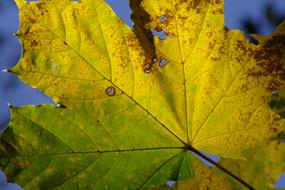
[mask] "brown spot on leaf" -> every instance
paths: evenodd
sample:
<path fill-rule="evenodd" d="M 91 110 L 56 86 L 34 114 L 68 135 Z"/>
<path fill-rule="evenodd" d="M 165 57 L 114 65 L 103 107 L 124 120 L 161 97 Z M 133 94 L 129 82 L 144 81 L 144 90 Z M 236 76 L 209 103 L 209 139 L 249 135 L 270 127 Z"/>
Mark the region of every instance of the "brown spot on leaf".
<path fill-rule="evenodd" d="M 110 86 L 106 88 L 105 91 L 108 96 L 114 96 L 116 93 L 116 89 L 112 86 Z"/>
<path fill-rule="evenodd" d="M 36 7 L 40 10 L 42 9 L 42 7 L 41 3 L 36 3 Z"/>
<path fill-rule="evenodd" d="M 32 40 L 31 42 L 31 46 L 34 47 L 38 45 L 38 42 L 36 40 Z"/>
<path fill-rule="evenodd" d="M 37 21 L 33 18 L 30 18 L 30 22 L 33 24 Z"/>
<path fill-rule="evenodd" d="M 218 57 L 211 57 L 211 60 L 216 62 L 220 59 Z"/>
<path fill-rule="evenodd" d="M 264 76 L 272 75 L 273 74 L 280 78 L 285 79 L 285 71 L 284 64 L 282 58 L 284 58 L 285 52 L 285 36 L 274 36 L 274 37 L 266 42 L 265 43 L 260 50 L 255 52 L 254 54 L 254 58 L 258 61 L 257 65 L 261 68 L 263 72 L 261 74 Z"/>
<path fill-rule="evenodd" d="M 151 18 L 149 14 L 141 7 L 141 4 L 142 0 L 130 0 L 130 6 L 133 12 L 132 16 L 131 14 L 131 19 L 133 20 L 134 24 L 134 30 L 137 37 L 138 38 L 142 48 L 143 48 L 146 59 L 145 61 L 147 64 L 151 64 L 151 60 L 155 55 L 155 50 L 152 32 L 148 29 L 145 28 L 145 25 L 150 22 L 151 22 Z M 166 15 L 165 15 L 165 16 L 169 17 Z"/>
<path fill-rule="evenodd" d="M 271 91 L 277 90 L 284 82 L 285 78 L 285 67 L 284 63 L 285 53 L 285 36 L 273 36 L 273 37 L 265 42 L 257 51 L 253 52 L 255 60 L 257 61 L 257 67 L 253 68 L 249 73 L 250 76 L 259 77 L 270 77 L 270 80 L 267 85 L 267 89 Z"/>
<path fill-rule="evenodd" d="M 181 20 L 186 20 L 188 18 L 185 16 L 181 16 L 183 15 L 178 14 L 178 19 Z"/>
<path fill-rule="evenodd" d="M 273 127 L 270 127 L 270 131 L 274 132 L 272 133 L 277 133 L 278 129 L 277 131 L 277 128 Z"/>
<path fill-rule="evenodd" d="M 149 74 L 151 71 L 151 64 L 145 64 L 143 68 L 145 73 Z"/>

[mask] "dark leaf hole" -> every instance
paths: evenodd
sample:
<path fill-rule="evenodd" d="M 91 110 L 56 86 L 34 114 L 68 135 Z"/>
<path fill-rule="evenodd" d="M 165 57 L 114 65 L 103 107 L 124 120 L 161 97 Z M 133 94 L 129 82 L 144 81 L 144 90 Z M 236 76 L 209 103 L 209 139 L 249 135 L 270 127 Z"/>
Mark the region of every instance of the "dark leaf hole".
<path fill-rule="evenodd" d="M 259 41 L 253 37 L 251 36 L 247 36 L 248 41 L 255 45 L 258 45 L 259 43 Z"/>
<path fill-rule="evenodd" d="M 169 187 L 173 187 L 176 183 L 176 181 L 172 180 L 170 180 L 166 182 L 166 185 Z"/>
<path fill-rule="evenodd" d="M 272 97 L 276 97 L 276 98 L 280 97 L 280 92 L 278 91 L 276 91 L 272 93 Z"/>
<path fill-rule="evenodd" d="M 67 106 L 62 104 L 61 103 L 59 107 L 64 109 L 68 107 Z"/>
<path fill-rule="evenodd" d="M 116 89 L 112 86 L 110 86 L 106 88 L 105 91 L 108 96 L 114 96 L 116 93 Z"/>
<path fill-rule="evenodd" d="M 161 21 L 159 22 L 164 22 L 168 19 L 167 18 L 166 16 L 160 16 L 159 20 Z"/>
<path fill-rule="evenodd" d="M 151 29 L 152 35 L 156 36 L 161 40 L 165 40 L 167 37 L 166 31 L 163 29 L 160 31 L 153 29 Z"/>
<path fill-rule="evenodd" d="M 163 67 L 167 65 L 168 64 L 168 60 L 167 60 L 163 58 L 163 59 L 160 60 L 159 65 L 161 67 Z"/>

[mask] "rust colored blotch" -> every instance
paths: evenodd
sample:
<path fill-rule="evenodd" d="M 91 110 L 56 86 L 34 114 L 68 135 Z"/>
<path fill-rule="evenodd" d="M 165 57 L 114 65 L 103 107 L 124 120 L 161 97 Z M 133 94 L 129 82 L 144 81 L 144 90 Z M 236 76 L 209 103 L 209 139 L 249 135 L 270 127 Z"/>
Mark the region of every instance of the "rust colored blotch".
<path fill-rule="evenodd" d="M 105 91 L 107 95 L 112 97 L 113 96 L 116 94 L 116 89 L 112 86 L 108 86 L 110 87 L 107 87 Z"/>
<path fill-rule="evenodd" d="M 274 127 L 270 128 L 270 129 L 273 133 L 277 133 L 279 131 Z"/>
<path fill-rule="evenodd" d="M 144 72 L 148 74 L 151 72 L 151 66 L 149 64 L 145 64 L 143 70 L 144 68 Z"/>

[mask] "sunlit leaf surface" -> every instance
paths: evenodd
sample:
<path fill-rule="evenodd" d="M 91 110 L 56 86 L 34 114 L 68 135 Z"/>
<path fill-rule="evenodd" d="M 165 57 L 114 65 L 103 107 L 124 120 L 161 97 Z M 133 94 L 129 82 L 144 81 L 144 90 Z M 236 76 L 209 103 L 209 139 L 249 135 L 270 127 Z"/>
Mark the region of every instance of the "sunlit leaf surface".
<path fill-rule="evenodd" d="M 210 186 L 213 182 L 209 180 L 200 184 L 205 179 L 203 175 L 213 177 L 218 188 L 226 176 L 212 169 L 202 165 L 189 151 L 190 146 L 228 159 L 247 158 L 249 152 L 263 145 L 284 130 L 285 124 L 283 119 L 271 109 L 268 103 L 272 96 L 284 83 L 285 32 L 283 23 L 272 36 L 262 37 L 257 35 L 258 45 L 251 44 L 240 31 L 229 31 L 224 27 L 223 0 L 156 0 L 130 1 L 133 10 L 134 30 L 130 28 L 120 20 L 103 0 L 83 0 L 76 2 L 65 0 L 43 0 L 39 2 L 27 3 L 22 0 L 16 0 L 20 10 L 21 27 L 17 34 L 23 46 L 23 55 L 18 65 L 10 70 L 27 83 L 51 96 L 60 105 L 56 107 L 50 105 L 30 106 L 12 109 L 12 118 L 9 128 L 0 138 L 0 165 L 10 179 L 28 189 L 143 189 L 159 187 L 170 180 L 179 181 L 177 187 L 182 189 L 184 182 L 203 189 Z M 229 189 L 233 181 L 229 179 Z"/>

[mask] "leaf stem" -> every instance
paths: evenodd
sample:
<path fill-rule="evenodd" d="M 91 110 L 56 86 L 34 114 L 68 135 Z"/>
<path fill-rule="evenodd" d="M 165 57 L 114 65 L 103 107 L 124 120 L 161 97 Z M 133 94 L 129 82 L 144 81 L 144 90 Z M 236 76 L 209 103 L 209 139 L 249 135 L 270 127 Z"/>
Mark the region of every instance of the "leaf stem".
<path fill-rule="evenodd" d="M 246 187 L 251 190 L 256 190 L 253 187 L 243 180 L 228 170 L 217 163 L 213 160 L 207 156 L 190 145 L 190 147 L 188 144 L 187 149 L 188 150 L 189 150 L 196 154 L 200 157 L 204 159 L 212 164 L 230 176 Z"/>

